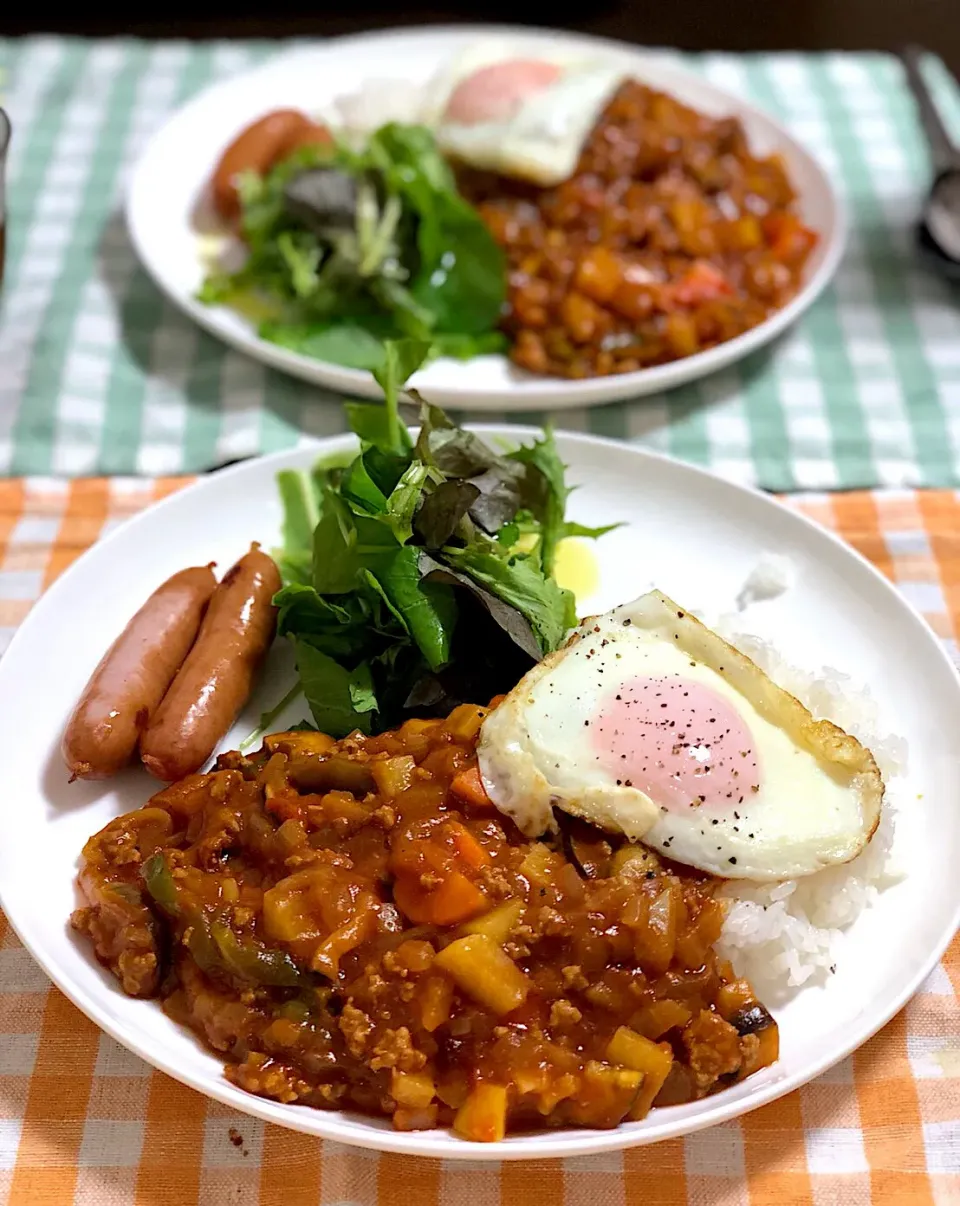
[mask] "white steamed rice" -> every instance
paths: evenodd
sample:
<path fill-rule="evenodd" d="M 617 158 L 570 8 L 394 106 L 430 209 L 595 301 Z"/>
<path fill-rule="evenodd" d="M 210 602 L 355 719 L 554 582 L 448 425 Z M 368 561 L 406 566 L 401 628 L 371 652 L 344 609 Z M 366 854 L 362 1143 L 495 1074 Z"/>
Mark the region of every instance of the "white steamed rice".
<path fill-rule="evenodd" d="M 740 631 L 743 615 L 731 614 L 713 625 L 719 634 L 755 661 L 771 678 L 805 704 L 815 717 L 829 719 L 856 737 L 873 752 L 884 779 L 886 794 L 879 827 L 864 851 L 851 862 L 798 880 L 767 885 L 729 880 L 719 893 L 729 904 L 718 949 L 769 1003 L 777 1003 L 801 985 L 825 981 L 833 968 L 841 934 L 875 898 L 877 893 L 901 878 L 890 863 L 895 820 L 892 781 L 906 770 L 906 743 L 900 738 L 880 735 L 876 705 L 866 690 L 857 688 L 849 677 L 828 667 L 816 675 L 788 666 L 770 643 Z M 790 586 L 789 568 L 782 560 L 772 568 L 767 557 L 751 575 L 736 604 L 741 612 L 754 599 L 774 597 Z"/>

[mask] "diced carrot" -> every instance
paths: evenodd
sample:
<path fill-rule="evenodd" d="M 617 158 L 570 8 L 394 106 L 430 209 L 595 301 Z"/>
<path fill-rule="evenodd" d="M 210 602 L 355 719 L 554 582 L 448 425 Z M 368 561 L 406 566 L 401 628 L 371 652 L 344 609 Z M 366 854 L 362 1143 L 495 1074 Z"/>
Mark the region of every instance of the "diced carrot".
<path fill-rule="evenodd" d="M 733 250 L 746 251 L 752 250 L 763 243 L 763 233 L 758 219 L 753 215 L 748 213 L 743 215 L 729 224 L 727 230 L 727 243 Z"/>
<path fill-rule="evenodd" d="M 446 825 L 445 830 L 452 838 L 459 859 L 471 868 L 476 869 L 487 864 L 491 861 L 490 856 L 486 850 L 466 827 L 457 821 L 451 821 Z"/>
<path fill-rule="evenodd" d="M 490 809 L 494 806 L 487 793 L 482 781 L 478 765 L 474 764 L 456 775 L 451 784 L 450 791 L 456 796 L 473 807 L 481 809 Z"/>
<path fill-rule="evenodd" d="M 633 322 L 642 322 L 652 314 L 663 289 L 658 283 L 654 282 L 632 280 L 627 278 L 618 285 L 609 303 L 612 309 L 625 318 Z"/>
<path fill-rule="evenodd" d="M 804 225 L 794 214 L 773 214 L 764 219 L 762 225 L 763 232 L 773 257 L 786 264 L 799 264 L 818 242 L 818 235 Z"/>
<path fill-rule="evenodd" d="M 394 884 L 394 901 L 402 913 L 415 924 L 455 925 L 468 920 L 488 908 L 488 901 L 481 889 L 459 871 L 452 871 L 446 875 L 435 888 L 424 889 L 416 878 L 408 876 L 399 877 Z"/>
<path fill-rule="evenodd" d="M 762 233 L 768 245 L 773 245 L 790 224 L 790 219 L 787 214 L 780 212 L 774 212 L 763 217 L 761 224 Z"/>

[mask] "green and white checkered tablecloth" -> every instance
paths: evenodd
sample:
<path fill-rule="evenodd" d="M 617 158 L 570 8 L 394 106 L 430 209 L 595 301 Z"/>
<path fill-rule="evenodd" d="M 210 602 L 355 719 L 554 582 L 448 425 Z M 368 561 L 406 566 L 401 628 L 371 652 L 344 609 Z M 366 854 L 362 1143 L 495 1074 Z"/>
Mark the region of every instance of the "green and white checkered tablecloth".
<path fill-rule="evenodd" d="M 282 47 L 266 43 L 151 43 L 38 38 L 0 42 L 0 93 L 16 127 L 9 163 L 8 261 L 0 314 L 0 474 L 162 474 L 204 470 L 228 460 L 293 445 L 302 436 L 337 432 L 344 426 L 338 398 L 264 368 L 200 332 L 161 297 L 136 262 L 119 213 L 126 176 L 141 147 L 170 112 L 209 82 L 242 69 Z M 740 365 L 666 395 L 555 416 L 557 425 L 630 439 L 715 468 L 730 476 L 776 490 L 895 486 L 960 486 L 960 295 L 913 260 L 912 227 L 930 166 L 897 62 L 872 54 L 736 56 L 715 54 L 687 60 L 714 81 L 780 116 L 825 164 L 845 196 L 853 219 L 849 250 L 834 286 L 784 341 Z M 960 96 L 939 63 L 930 64 L 946 114 L 960 132 Z"/>

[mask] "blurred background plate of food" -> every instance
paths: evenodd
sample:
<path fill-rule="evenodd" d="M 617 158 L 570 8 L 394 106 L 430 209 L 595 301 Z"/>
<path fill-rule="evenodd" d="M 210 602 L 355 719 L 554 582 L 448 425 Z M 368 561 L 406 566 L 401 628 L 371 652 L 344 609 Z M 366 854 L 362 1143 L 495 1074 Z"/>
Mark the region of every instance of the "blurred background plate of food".
<path fill-rule="evenodd" d="M 127 221 L 137 254 L 166 295 L 203 327 L 266 364 L 347 393 L 377 396 L 372 376 L 385 338 L 409 336 L 433 341 L 433 358 L 411 383 L 438 404 L 504 412 L 589 405 L 653 393 L 715 371 L 774 339 L 817 297 L 843 255 L 845 223 L 839 200 L 823 169 L 779 123 L 666 57 L 597 38 L 505 27 L 461 28 L 363 34 L 287 54 L 205 91 L 181 109 L 152 139 L 134 171 L 127 196 Z"/>

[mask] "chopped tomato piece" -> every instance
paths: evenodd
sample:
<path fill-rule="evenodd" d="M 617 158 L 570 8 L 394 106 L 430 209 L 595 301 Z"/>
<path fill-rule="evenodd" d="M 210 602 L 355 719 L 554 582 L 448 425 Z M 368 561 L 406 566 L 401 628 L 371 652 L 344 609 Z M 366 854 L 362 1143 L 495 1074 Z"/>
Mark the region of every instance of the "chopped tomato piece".
<path fill-rule="evenodd" d="M 721 271 L 706 261 L 698 260 L 680 280 L 666 290 L 671 301 L 676 305 L 693 307 L 724 296 L 732 295 L 734 290 Z"/>

